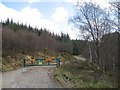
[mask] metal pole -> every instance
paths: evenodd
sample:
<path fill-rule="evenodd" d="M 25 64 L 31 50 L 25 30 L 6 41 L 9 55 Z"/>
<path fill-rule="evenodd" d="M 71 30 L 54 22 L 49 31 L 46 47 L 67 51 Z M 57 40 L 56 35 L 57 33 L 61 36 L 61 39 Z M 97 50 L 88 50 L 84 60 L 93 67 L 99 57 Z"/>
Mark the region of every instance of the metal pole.
<path fill-rule="evenodd" d="M 57 60 L 57 66 L 60 66 L 60 58 L 55 59 Z"/>
<path fill-rule="evenodd" d="M 23 62 L 24 68 L 25 66 L 25 60 L 24 58 Z"/>
<path fill-rule="evenodd" d="M 48 65 L 50 65 L 50 61 L 48 61 Z"/>

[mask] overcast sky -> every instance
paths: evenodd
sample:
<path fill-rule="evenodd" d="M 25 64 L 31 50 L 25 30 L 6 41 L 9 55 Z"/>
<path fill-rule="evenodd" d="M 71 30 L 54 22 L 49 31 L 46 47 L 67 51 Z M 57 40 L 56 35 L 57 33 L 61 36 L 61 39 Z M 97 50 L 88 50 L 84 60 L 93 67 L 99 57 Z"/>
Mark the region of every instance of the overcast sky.
<path fill-rule="evenodd" d="M 73 5 L 75 4 L 76 0 L 9 0 L 3 1 L 5 0 L 0 0 L 0 20 L 4 21 L 5 20 L 8 18 L 13 18 L 14 21 L 29 25 L 29 24 L 34 27 L 40 28 L 42 28 L 40 27 L 49 29 L 49 31 L 59 34 L 62 32 L 64 33 L 68 33 L 69 34 L 71 39 L 75 39 L 78 38 L 79 40 L 78 35 L 80 34 L 79 30 L 76 29 L 69 24 L 68 23 L 68 19 L 73 15 L 74 9 Z M 108 1 L 110 0 L 80 0 L 81 4 L 86 1 L 91 1 L 98 4 L 104 8 L 108 8 L 109 6 Z"/>

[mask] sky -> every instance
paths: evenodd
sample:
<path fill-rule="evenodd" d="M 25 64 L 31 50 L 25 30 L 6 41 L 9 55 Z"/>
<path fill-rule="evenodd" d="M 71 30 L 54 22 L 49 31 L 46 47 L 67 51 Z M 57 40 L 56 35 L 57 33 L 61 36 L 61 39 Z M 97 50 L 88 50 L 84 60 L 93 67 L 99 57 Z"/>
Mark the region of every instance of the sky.
<path fill-rule="evenodd" d="M 33 27 L 37 27 L 39 30 L 42 27 L 47 29 L 51 32 L 53 32 L 60 35 L 61 33 L 62 32 L 66 34 L 68 33 L 71 39 L 77 39 L 81 38 L 77 36 L 80 36 L 80 30 L 77 29 L 72 26 L 72 25 L 68 23 L 69 18 L 74 15 L 74 6 L 76 2 L 76 0 L 5 0 L 0 0 L 0 20 L 4 21 L 8 18 L 12 18 L 14 22 L 17 22 L 25 24 L 30 25 Z M 109 0 L 80 0 L 81 4 L 85 2 L 86 1 L 91 1 L 99 5 L 104 8 L 108 8 L 109 4 L 108 5 Z"/>

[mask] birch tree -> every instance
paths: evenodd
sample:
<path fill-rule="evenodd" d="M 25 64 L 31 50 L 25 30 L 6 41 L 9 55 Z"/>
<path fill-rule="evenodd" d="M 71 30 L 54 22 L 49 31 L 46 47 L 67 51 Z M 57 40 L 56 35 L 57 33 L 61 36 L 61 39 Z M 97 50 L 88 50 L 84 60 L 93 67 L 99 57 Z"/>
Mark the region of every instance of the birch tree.
<path fill-rule="evenodd" d="M 99 56 L 100 44 L 102 36 L 108 33 L 110 33 L 110 32 L 112 28 L 111 26 L 112 26 L 110 19 L 110 15 L 109 12 L 106 11 L 101 8 L 99 8 L 101 7 L 90 2 L 88 3 L 84 3 L 82 6 L 78 1 L 75 7 L 75 11 L 76 11 L 74 15 L 72 15 L 74 16 L 70 18 L 70 22 L 77 28 L 80 30 L 81 30 L 82 34 L 85 39 L 86 37 L 88 41 L 92 41 L 94 44 L 94 51 L 96 55 L 96 59 L 98 64 L 99 64 Z"/>

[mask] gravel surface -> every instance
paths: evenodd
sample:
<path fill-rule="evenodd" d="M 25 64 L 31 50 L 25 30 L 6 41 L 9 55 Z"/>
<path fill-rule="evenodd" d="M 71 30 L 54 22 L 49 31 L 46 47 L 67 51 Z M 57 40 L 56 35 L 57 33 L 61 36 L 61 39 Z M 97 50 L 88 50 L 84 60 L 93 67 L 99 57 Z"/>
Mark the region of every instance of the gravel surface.
<path fill-rule="evenodd" d="M 50 70 L 53 68 L 54 68 L 56 67 L 48 66 L 43 66 L 41 67 L 27 67 L 13 71 L 2 73 L 2 88 L 61 88 L 61 86 L 51 78 Z"/>

